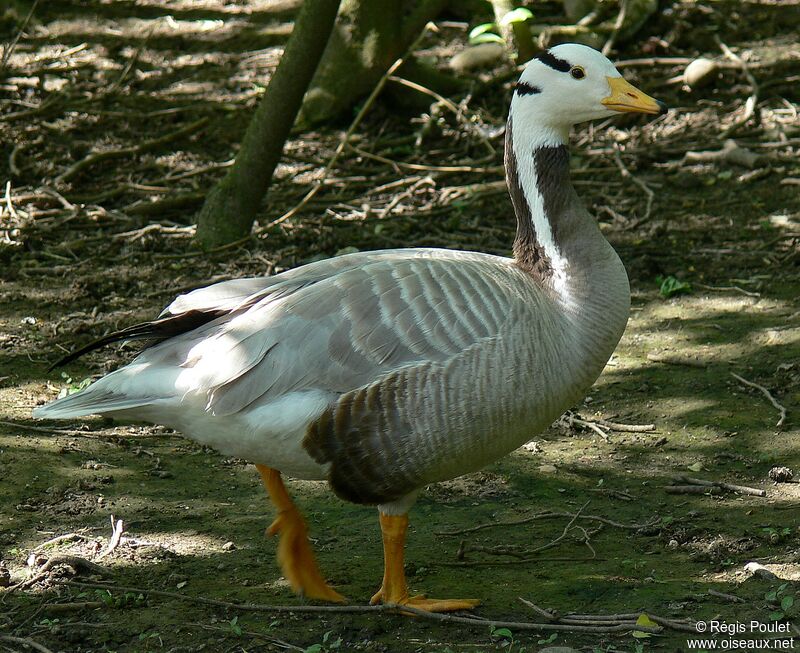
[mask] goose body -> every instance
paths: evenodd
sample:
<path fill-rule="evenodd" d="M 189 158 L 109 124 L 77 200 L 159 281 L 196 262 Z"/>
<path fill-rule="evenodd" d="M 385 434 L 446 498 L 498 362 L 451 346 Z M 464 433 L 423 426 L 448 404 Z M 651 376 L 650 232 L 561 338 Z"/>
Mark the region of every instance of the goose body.
<path fill-rule="evenodd" d="M 63 418 L 97 413 L 164 423 L 205 445 L 258 464 L 266 485 L 275 501 L 277 471 L 295 478 L 328 480 L 339 497 L 379 506 L 388 566 L 379 599 L 414 604 L 396 597 L 403 556 L 391 547 L 405 531 L 402 520 L 422 487 L 476 470 L 515 449 L 547 426 L 592 386 L 625 330 L 630 298 L 625 268 L 570 186 L 566 137 L 572 119 L 563 109 L 546 121 L 548 104 L 558 102 L 547 81 L 580 89 L 598 88 L 595 108 L 578 111 L 577 119 L 598 118 L 624 109 L 658 113 L 656 102 L 626 84 L 605 57 L 581 45 L 557 46 L 530 64 L 514 92 L 506 135 L 506 175 L 517 218 L 514 258 L 440 249 L 398 249 L 338 256 L 268 278 L 230 280 L 178 297 L 156 321 L 119 332 L 106 340 L 145 337 L 158 339 L 129 364 L 70 396 L 34 410 L 34 416 Z M 444 602 L 426 609 L 455 609 L 473 604 Z M 313 596 L 315 582 L 289 580 Z M 392 573 L 389 559 L 400 555 L 401 566 Z M 576 66 L 586 73 L 583 87 L 574 72 Z"/>

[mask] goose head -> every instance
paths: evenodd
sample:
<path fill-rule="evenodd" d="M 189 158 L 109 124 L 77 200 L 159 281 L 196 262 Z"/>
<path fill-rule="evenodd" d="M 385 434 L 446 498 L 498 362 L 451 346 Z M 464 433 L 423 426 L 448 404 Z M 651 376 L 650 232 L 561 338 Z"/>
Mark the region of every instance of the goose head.
<path fill-rule="evenodd" d="M 539 125 L 558 134 L 562 141 L 572 125 L 582 122 L 629 112 L 657 115 L 666 112 L 666 106 L 636 88 L 624 79 L 609 59 L 596 50 L 584 45 L 570 43 L 559 45 L 541 53 L 527 64 L 515 89 L 510 111 L 516 125 L 534 127 Z"/>

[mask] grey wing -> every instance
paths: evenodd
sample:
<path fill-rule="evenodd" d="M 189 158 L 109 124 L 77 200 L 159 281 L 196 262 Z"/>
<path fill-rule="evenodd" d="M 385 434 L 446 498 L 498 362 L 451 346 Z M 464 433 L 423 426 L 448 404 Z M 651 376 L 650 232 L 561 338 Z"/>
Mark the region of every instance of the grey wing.
<path fill-rule="evenodd" d="M 269 400 L 297 390 L 314 389 L 340 395 L 371 383 L 390 372 L 409 366 L 444 362 L 483 339 L 495 337 L 517 298 L 496 257 L 443 252 L 426 257 L 398 252 L 360 261 L 360 265 L 348 265 L 320 280 L 309 282 L 276 298 L 276 287 L 244 312 L 221 324 L 208 326 L 208 334 L 194 333 L 196 345 L 189 351 L 183 366 L 192 370 L 192 386 L 208 392 L 208 409 L 218 416 L 238 412 L 257 400 Z"/>

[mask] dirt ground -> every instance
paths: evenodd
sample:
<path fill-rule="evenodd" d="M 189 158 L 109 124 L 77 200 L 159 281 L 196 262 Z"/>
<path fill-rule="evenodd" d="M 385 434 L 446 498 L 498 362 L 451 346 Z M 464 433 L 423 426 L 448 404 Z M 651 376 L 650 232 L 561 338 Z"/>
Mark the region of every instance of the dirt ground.
<path fill-rule="evenodd" d="M 114 423 L 97 418 L 47 424 L 30 419 L 32 407 L 130 360 L 133 346 L 112 347 L 49 373 L 46 368 L 65 351 L 115 329 L 155 316 L 175 294 L 224 278 L 272 273 L 344 251 L 431 245 L 509 254 L 515 223 L 502 178 L 502 131 L 514 73 L 509 65 L 476 74 L 473 91 L 455 114 L 439 103 L 424 113 L 398 114 L 375 104 L 349 148 L 321 191 L 298 215 L 276 224 L 321 175 L 347 124 L 293 137 L 261 217 L 258 236 L 235 247 L 201 254 L 191 246 L 192 217 L 209 187 L 223 174 L 291 28 L 292 7 L 260 0 L 40 2 L 0 82 L 0 266 L 0 587 L 0 650 L 81 652 L 430 651 L 538 651 L 551 645 L 594 652 L 689 651 L 696 623 L 746 624 L 745 634 L 716 633 L 717 648 L 751 637 L 750 621 L 770 626 L 772 642 L 740 644 L 738 650 L 784 650 L 787 641 L 799 647 L 800 573 L 800 483 L 771 480 L 773 466 L 800 469 L 800 120 L 800 47 L 796 42 L 800 5 L 791 1 L 661 2 L 661 13 L 613 55 L 630 81 L 671 105 L 669 115 L 651 121 L 631 116 L 577 129 L 573 141 L 574 182 L 628 268 L 633 294 L 631 320 L 619 348 L 584 403 L 524 447 L 480 473 L 427 489 L 412 511 L 407 557 L 410 588 L 437 597 L 477 597 L 483 601 L 471 622 L 435 621 L 374 612 L 309 611 L 314 604 L 295 597 L 274 562 L 276 542 L 263 536 L 273 514 L 252 464 L 216 454 L 160 427 Z M 288 486 L 307 516 L 324 573 L 353 606 L 364 606 L 381 582 L 382 556 L 375 509 L 342 503 L 321 484 L 292 481 Z M 423 43 L 427 56 L 441 66 L 465 43 L 469 26 L 452 20 Z M 578 632 L 529 604 L 561 614 L 628 615 L 617 632 Z M 747 167 L 723 160 L 692 162 L 685 153 L 717 151 L 729 137 L 758 156 Z M 702 54 L 721 64 L 705 86 L 690 91 L 678 80 L 688 60 Z M 19 1 L 0 11 L 0 41 L 12 39 L 31 5 Z M 764 490 L 765 496 L 697 486 L 672 494 L 678 475 Z M 644 612 L 662 624 L 661 632 L 634 636 L 628 623 Z M 558 3 L 535 3 L 536 20 L 560 24 Z M 660 288 L 688 282 L 687 291 L 664 298 Z M 755 113 L 747 118 L 746 99 L 756 93 Z M 113 546 L 112 523 L 124 529 Z"/>

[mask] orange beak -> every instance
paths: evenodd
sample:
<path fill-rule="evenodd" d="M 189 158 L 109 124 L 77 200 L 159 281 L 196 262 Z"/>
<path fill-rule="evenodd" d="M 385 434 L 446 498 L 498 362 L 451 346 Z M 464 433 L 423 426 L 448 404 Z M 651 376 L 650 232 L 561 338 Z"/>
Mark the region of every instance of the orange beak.
<path fill-rule="evenodd" d="M 612 93 L 601 101 L 603 105 L 612 110 L 620 112 L 632 112 L 656 115 L 666 113 L 667 109 L 666 105 L 642 92 L 628 82 L 622 77 L 606 77 Z"/>

